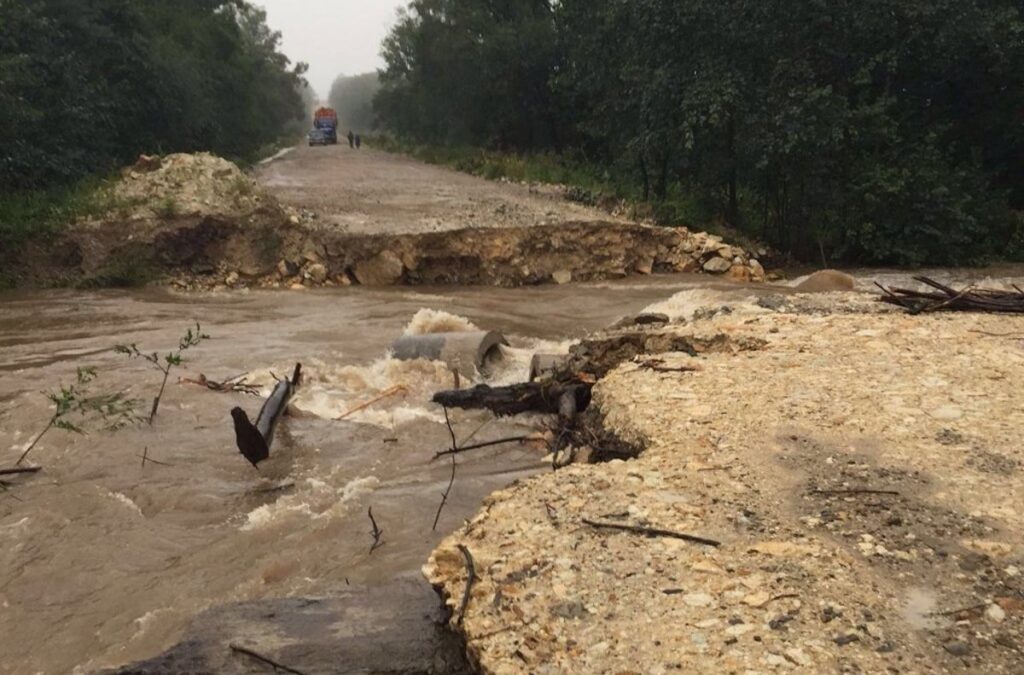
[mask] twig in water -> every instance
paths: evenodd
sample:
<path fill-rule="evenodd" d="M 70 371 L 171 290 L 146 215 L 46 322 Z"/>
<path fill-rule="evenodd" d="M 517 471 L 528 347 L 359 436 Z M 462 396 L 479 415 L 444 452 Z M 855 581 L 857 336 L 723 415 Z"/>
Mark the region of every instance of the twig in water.
<path fill-rule="evenodd" d="M 277 662 L 272 659 L 245 647 L 233 643 L 228 646 L 234 652 L 244 654 L 259 661 L 271 666 L 276 670 L 280 670 L 297 675 L 308 675 L 304 672 L 299 670 Z"/>
<path fill-rule="evenodd" d="M 368 515 L 372 525 L 372 529 L 370 533 L 373 538 L 373 543 L 369 552 L 371 554 L 378 548 L 384 544 L 381 540 L 383 532 L 378 526 L 372 512 L 372 507 L 369 507 L 368 511 Z"/>
<path fill-rule="evenodd" d="M 31 474 L 41 471 L 42 467 L 24 467 L 20 468 L 0 469 L 0 476 L 10 475 Z"/>
<path fill-rule="evenodd" d="M 458 451 L 458 446 L 454 430 L 451 423 L 447 407 L 443 407 L 446 422 L 451 438 L 452 444 L 451 453 L 452 463 L 450 480 L 446 489 L 442 494 L 442 500 L 436 513 L 432 528 L 432 531 L 436 531 L 440 516 L 447 502 L 454 483 L 456 471 L 456 455 Z"/>
<path fill-rule="evenodd" d="M 145 447 L 143 455 L 140 456 L 142 460 L 142 468 L 145 468 L 146 464 L 150 463 L 166 467 L 172 467 L 175 465 L 155 460 L 148 457 L 148 447 Z"/>
<path fill-rule="evenodd" d="M 462 626 L 470 599 L 472 588 L 477 578 L 474 561 L 469 549 L 464 544 L 459 544 L 457 548 L 462 552 L 465 559 L 467 571 L 467 581 L 463 596 L 460 605 L 457 625 Z"/>
<path fill-rule="evenodd" d="M 440 451 L 435 454 L 434 459 L 444 456 L 458 454 L 474 450 L 486 448 L 504 444 L 515 443 L 521 443 L 534 438 L 533 436 L 517 436 L 465 446 L 443 451 Z"/>
<path fill-rule="evenodd" d="M 447 406 L 443 406 L 443 410 L 445 418 L 446 425 L 450 435 L 452 444 L 452 450 L 458 450 L 458 445 L 456 437 L 449 415 L 448 411 Z"/>
<path fill-rule="evenodd" d="M 436 513 L 432 528 L 432 531 L 436 531 L 439 520 L 444 507 L 446 504 L 453 486 L 456 473 L 456 463 L 455 454 L 451 454 L 452 461 L 450 481 L 446 489 L 442 494 L 442 500 Z"/>
<path fill-rule="evenodd" d="M 220 382 L 207 378 L 204 374 L 200 374 L 197 379 L 187 378 L 179 378 L 179 383 L 190 384 L 206 387 L 209 390 L 221 393 L 233 392 L 256 396 L 259 396 L 260 390 L 258 386 L 246 382 L 247 378 L 245 374 L 226 379 Z"/>
<path fill-rule="evenodd" d="M 629 532 L 649 537 L 664 537 L 680 539 L 686 541 L 713 547 L 717 547 L 721 546 L 721 542 L 707 538 L 689 534 L 660 529 L 632 525 L 602 522 L 583 519 L 583 523 L 592 527 L 603 529 L 610 529 Z"/>
<path fill-rule="evenodd" d="M 376 397 L 370 400 L 356 406 L 348 410 L 335 419 L 339 421 L 343 420 L 352 415 L 373 405 L 378 402 L 399 394 L 408 394 L 408 387 L 404 385 L 396 385 L 384 391 Z"/>
<path fill-rule="evenodd" d="M 12 484 L 6 481 L 0 480 L 0 488 L 5 496 L 9 496 L 19 502 L 23 502 L 25 501 L 10 492 L 10 488 Z"/>

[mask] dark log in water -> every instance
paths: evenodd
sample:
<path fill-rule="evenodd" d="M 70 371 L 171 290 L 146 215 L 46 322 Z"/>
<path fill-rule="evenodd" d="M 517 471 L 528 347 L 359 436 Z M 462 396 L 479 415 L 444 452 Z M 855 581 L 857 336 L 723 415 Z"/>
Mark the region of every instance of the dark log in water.
<path fill-rule="evenodd" d="M 236 434 L 236 444 L 241 454 L 255 467 L 269 457 L 275 430 L 280 417 L 287 411 L 288 404 L 301 378 L 301 364 L 297 364 L 291 379 L 280 379 L 275 388 L 262 407 L 254 425 L 243 409 L 236 407 L 231 412 Z"/>
<path fill-rule="evenodd" d="M 471 389 L 442 391 L 435 394 L 432 401 L 448 408 L 475 409 L 487 409 L 500 416 L 508 416 L 529 412 L 556 414 L 572 417 L 589 407 L 591 396 L 591 385 L 580 382 L 563 383 L 559 382 L 532 382 L 500 387 L 479 385 Z"/>

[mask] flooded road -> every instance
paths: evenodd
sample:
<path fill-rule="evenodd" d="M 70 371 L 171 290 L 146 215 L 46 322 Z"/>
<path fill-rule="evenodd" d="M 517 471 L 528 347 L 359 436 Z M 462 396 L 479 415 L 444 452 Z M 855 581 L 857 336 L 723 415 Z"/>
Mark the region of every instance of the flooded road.
<path fill-rule="evenodd" d="M 510 341 L 504 366 L 492 375 L 492 384 L 524 380 L 534 351 L 566 350 L 568 342 L 689 289 L 695 298 L 734 297 L 784 290 L 765 286 L 740 286 L 680 274 L 601 283 L 514 289 L 409 289 L 288 292 L 270 291 L 180 295 L 157 289 L 127 292 L 34 292 L 0 295 L 0 467 L 10 467 L 48 421 L 53 408 L 44 393 L 73 382 L 77 367 L 96 367 L 91 392 L 126 391 L 146 414 L 162 374 L 146 364 L 112 352 L 117 343 L 136 343 L 142 351 L 168 352 L 196 321 L 211 338 L 185 353 L 185 362 L 172 376 L 153 427 L 140 422 L 115 433 L 89 426 L 85 435 L 50 430 L 26 462 L 43 467 L 41 474 L 17 479 L 0 496 L 0 673 L 86 673 L 151 657 L 178 641 L 192 617 L 206 608 L 251 599 L 330 595 L 355 584 L 379 585 L 420 576 L 419 568 L 441 538 L 475 513 L 488 493 L 545 468 L 544 451 L 511 445 L 460 456 L 454 488 L 434 532 L 431 527 L 452 468 L 432 457 L 451 443 L 441 410 L 427 402 L 434 391 L 452 386 L 452 374 L 441 362 L 399 362 L 386 356 L 391 341 L 402 334 L 473 326 L 503 331 Z M 245 372 L 267 391 L 275 374 L 286 374 L 300 361 L 307 377 L 293 404 L 306 414 L 281 423 L 271 458 L 256 471 L 236 451 L 229 412 L 236 404 L 255 416 L 261 399 L 240 394 L 223 394 L 177 380 L 203 374 L 216 381 Z M 459 439 L 485 440 L 536 431 L 542 419 L 491 420 L 489 415 L 456 411 L 452 419 Z M 406 390 L 337 422 L 336 417 L 401 384 Z M 370 506 L 383 532 L 383 546 L 370 553 Z M 903 284 L 906 274 L 864 274 L 858 284 L 866 290 L 874 278 Z M 991 273 L 944 274 L 949 281 L 985 279 Z M 142 462 L 143 453 L 160 464 Z"/>
<path fill-rule="evenodd" d="M 127 391 L 145 414 L 162 376 L 156 369 L 112 352 L 114 344 L 135 342 L 142 351 L 171 351 L 187 328 L 198 321 L 211 339 L 186 352 L 183 367 L 174 371 L 153 427 L 138 423 L 115 433 L 91 427 L 84 436 L 53 429 L 33 450 L 27 463 L 44 469 L 0 493 L 0 673 L 90 672 L 152 656 L 175 643 L 193 615 L 210 606 L 247 599 L 324 595 L 353 584 L 413 577 L 439 539 L 476 511 L 486 494 L 545 467 L 543 451 L 513 446 L 462 456 L 453 490 L 435 533 L 430 530 L 451 465 L 430 459 L 450 443 L 441 410 L 427 402 L 434 391 L 452 386 L 452 375 L 443 363 L 396 361 L 385 356 L 388 345 L 406 330 L 421 332 L 470 325 L 503 331 L 513 344 L 494 381 L 524 380 L 531 353 L 554 349 L 678 291 L 706 283 L 703 278 L 659 277 L 619 283 L 521 289 L 442 289 L 324 292 L 260 292 L 182 296 L 158 290 L 86 293 L 61 291 L 8 294 L 0 298 L 0 466 L 11 466 L 47 421 L 53 408 L 43 393 L 73 382 L 78 366 L 97 368 L 90 392 Z M 273 383 L 270 373 L 286 374 L 301 361 L 307 377 L 293 404 L 314 415 L 289 418 L 280 425 L 272 456 L 257 472 L 237 453 L 228 410 L 239 404 L 254 417 L 261 400 L 239 394 L 220 394 L 176 380 L 201 374 L 217 380 L 247 372 L 265 388 Z M 460 441 L 470 435 L 485 440 L 539 429 L 539 420 L 489 421 L 488 414 L 455 412 L 453 420 Z M 331 419 L 397 385 L 409 390 L 339 421 Z M 368 506 L 384 532 L 383 545 L 372 553 Z M 163 464 L 142 463 L 142 453 Z"/>

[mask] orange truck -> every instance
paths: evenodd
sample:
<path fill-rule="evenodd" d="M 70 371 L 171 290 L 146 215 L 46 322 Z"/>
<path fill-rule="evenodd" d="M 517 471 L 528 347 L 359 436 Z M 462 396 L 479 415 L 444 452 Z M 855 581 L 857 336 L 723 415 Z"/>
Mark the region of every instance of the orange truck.
<path fill-rule="evenodd" d="M 318 144 L 331 145 L 337 144 L 337 139 L 338 117 L 336 112 L 333 108 L 325 107 L 321 107 L 314 112 L 313 129 L 309 135 L 309 144 L 314 145 Z"/>

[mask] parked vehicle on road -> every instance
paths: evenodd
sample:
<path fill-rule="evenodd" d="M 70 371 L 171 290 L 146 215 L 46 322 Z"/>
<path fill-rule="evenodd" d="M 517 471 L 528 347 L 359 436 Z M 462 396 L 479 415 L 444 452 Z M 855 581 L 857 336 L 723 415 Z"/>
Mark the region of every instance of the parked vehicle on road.
<path fill-rule="evenodd" d="M 331 141 L 328 133 L 321 129 L 314 129 L 307 133 L 309 147 L 316 146 L 323 146 L 330 145 Z"/>
<path fill-rule="evenodd" d="M 313 123 L 314 131 L 318 130 L 324 133 L 327 138 L 327 143 L 332 145 L 337 144 L 337 139 L 338 117 L 336 112 L 333 108 L 325 107 L 320 107 L 314 114 L 314 119 Z"/>

